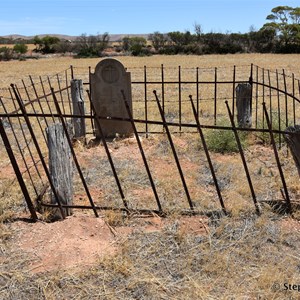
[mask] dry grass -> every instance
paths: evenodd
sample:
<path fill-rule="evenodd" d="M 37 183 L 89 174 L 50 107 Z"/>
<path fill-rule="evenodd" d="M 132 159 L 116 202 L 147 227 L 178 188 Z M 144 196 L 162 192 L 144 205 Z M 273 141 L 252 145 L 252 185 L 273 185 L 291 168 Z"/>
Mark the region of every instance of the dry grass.
<path fill-rule="evenodd" d="M 218 55 L 190 56 L 179 55 L 177 56 L 163 56 L 141 57 L 116 57 L 128 68 L 141 68 L 145 65 L 149 67 L 155 67 L 159 68 L 162 64 L 166 67 L 178 68 L 179 64 L 182 68 L 212 68 L 217 67 L 219 68 L 250 65 L 252 63 L 263 68 L 274 70 L 276 69 L 280 70 L 284 68 L 298 77 L 300 67 L 299 54 L 292 55 L 270 54 L 239 54 L 235 55 Z M 29 75 L 37 76 L 44 75 L 55 74 L 68 68 L 73 65 L 79 72 L 81 68 L 85 73 L 90 65 L 93 69 L 100 60 L 96 58 L 92 59 L 75 59 L 68 57 L 56 57 L 52 58 L 35 60 L 19 61 L 0 62 L 1 67 L 0 70 L 0 87 L 4 87 L 16 81 Z"/>
<path fill-rule="evenodd" d="M 211 219 L 206 235 L 196 235 L 180 232 L 177 221 L 173 221 L 161 232 L 142 233 L 137 230 L 125 240 L 119 241 L 121 250 L 116 256 L 102 259 L 90 269 L 72 272 L 71 270 L 33 275 L 27 270 L 28 262 L 25 254 L 12 252 L 8 249 L 2 255 L 2 263 L 0 269 L 0 298 L 5 299 L 26 299 L 30 298 L 41 299 L 278 299 L 297 298 L 297 291 L 284 291 L 284 284 L 299 284 L 299 256 L 297 250 L 300 246 L 296 230 L 292 236 L 290 230 L 282 225 L 286 220 L 270 213 L 260 216 L 249 215 L 242 218 L 235 218 Z M 272 289 L 277 282 L 280 286 L 279 290 Z"/>

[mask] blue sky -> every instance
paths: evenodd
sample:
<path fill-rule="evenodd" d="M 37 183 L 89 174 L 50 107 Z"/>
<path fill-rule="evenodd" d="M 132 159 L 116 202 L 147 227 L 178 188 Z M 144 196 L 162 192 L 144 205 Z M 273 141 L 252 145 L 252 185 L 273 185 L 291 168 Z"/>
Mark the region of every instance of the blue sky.
<path fill-rule="evenodd" d="M 183 31 L 188 30 L 193 31 L 195 22 L 200 24 L 204 32 L 248 32 L 251 25 L 258 29 L 266 22 L 265 18 L 270 13 L 272 8 L 279 5 L 288 5 L 294 7 L 300 6 L 299 1 L 254 0 L 128 0 L 11 0 L 2 0 L 1 6 L 0 29 L 0 36 L 14 34 L 28 35 L 45 34 L 58 34 L 79 35 L 84 33 L 89 34 L 100 34 L 106 32 L 113 34 L 151 33 L 158 31 L 164 33 L 172 31 Z"/>

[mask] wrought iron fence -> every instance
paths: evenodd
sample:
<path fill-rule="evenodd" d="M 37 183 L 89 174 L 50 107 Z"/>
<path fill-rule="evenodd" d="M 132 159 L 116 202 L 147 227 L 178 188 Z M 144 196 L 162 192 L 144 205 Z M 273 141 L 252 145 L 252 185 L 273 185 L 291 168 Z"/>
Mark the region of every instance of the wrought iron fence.
<path fill-rule="evenodd" d="M 263 201 L 271 201 L 275 199 L 258 198 L 249 167 L 240 139 L 240 132 L 261 133 L 269 137 L 282 188 L 280 190 L 283 199 L 276 199 L 286 204 L 289 212 L 292 208 L 291 203 L 296 200 L 291 198 L 278 152 L 283 143 L 282 135 L 289 134 L 283 130 L 288 126 L 299 124 L 300 81 L 293 75 L 287 75 L 285 71 L 269 71 L 254 65 L 248 66 L 235 66 L 231 69 L 225 68 L 202 69 L 198 68 L 167 68 L 162 65 L 160 68 L 143 68 L 129 69 L 132 78 L 133 114 L 128 110 L 127 118 L 117 118 L 109 115 L 110 120 L 117 120 L 131 123 L 153 195 L 155 207 L 151 204 L 147 207 L 140 207 L 138 203 L 133 206 L 127 200 L 119 170 L 109 149 L 109 143 L 103 137 L 102 141 L 121 202 L 97 204 L 91 193 L 87 176 L 80 164 L 76 150 L 65 124 L 74 117 L 85 118 L 90 138 L 94 135 L 94 123 L 107 117 L 95 115 L 90 97 L 90 79 L 91 69 L 84 71 L 73 67 L 52 76 L 29 77 L 0 90 L 0 132 L 2 139 L 1 156 L 6 152 L 19 184 L 21 192 L 33 219 L 37 219 L 38 206 L 59 208 L 63 212 L 64 205 L 60 202 L 50 174 L 48 164 L 48 144 L 45 129 L 54 123 L 59 122 L 63 125 L 68 140 L 78 177 L 77 184 L 81 185 L 83 193 L 88 200 L 88 205 L 79 202 L 67 207 L 82 209 L 91 209 L 97 217 L 99 210 L 115 209 L 127 211 L 152 212 L 162 214 L 166 212 L 154 175 L 151 169 L 139 135 L 164 134 L 171 148 L 172 156 L 182 184 L 176 187 L 185 195 L 187 205 L 180 208 L 183 213 L 195 213 L 204 212 L 200 204 L 196 204 L 191 195 L 174 140 L 174 134 L 184 134 L 191 133 L 198 135 L 212 179 L 219 205 L 216 209 L 227 213 L 226 204 L 211 153 L 207 145 L 204 130 L 216 130 L 233 131 L 255 210 L 259 212 L 260 207 L 259 203 Z M 236 125 L 236 85 L 249 83 L 252 88 L 252 114 L 253 122 L 251 128 L 241 128 Z M 70 81 L 75 78 L 82 79 L 87 91 L 86 97 L 85 116 L 73 115 L 70 85 Z M 43 198 L 51 192 L 56 196 L 57 204 L 50 204 Z M 2 164 L 8 163 L 4 158 Z M 278 140 L 273 136 L 278 134 Z M 225 118 L 227 123 L 222 122 Z"/>

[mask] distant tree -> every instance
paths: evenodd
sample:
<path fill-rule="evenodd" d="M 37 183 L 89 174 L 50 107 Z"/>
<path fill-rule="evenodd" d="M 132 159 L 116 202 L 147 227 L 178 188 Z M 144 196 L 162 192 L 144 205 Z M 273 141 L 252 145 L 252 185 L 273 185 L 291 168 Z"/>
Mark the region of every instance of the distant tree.
<path fill-rule="evenodd" d="M 73 52 L 75 46 L 74 45 L 71 41 L 66 40 L 63 40 L 59 41 L 56 45 L 55 43 L 54 48 L 55 52 L 59 53 L 63 53 L 64 54 L 68 52 Z"/>
<path fill-rule="evenodd" d="M 55 46 L 58 42 L 59 44 L 60 39 L 56 37 L 46 35 L 45 37 L 41 38 L 37 36 L 34 37 L 34 43 L 36 47 L 35 51 L 44 53 L 45 54 L 50 53 L 54 53 L 55 51 Z"/>
<path fill-rule="evenodd" d="M 266 18 L 269 22 L 263 25 L 263 28 L 271 29 L 275 30 L 277 39 L 278 51 L 283 52 L 300 52 L 300 8 L 298 7 L 294 8 L 289 6 L 277 6 L 272 9 L 270 14 Z"/>
<path fill-rule="evenodd" d="M 33 40 L 33 42 L 36 48 L 35 49 L 36 52 L 42 51 L 41 50 L 43 44 L 41 38 L 40 38 L 37 36 L 35 36 Z"/>
<path fill-rule="evenodd" d="M 201 41 L 201 35 L 203 34 L 202 27 L 201 25 L 195 22 L 194 25 L 194 30 L 196 35 L 196 39 L 199 44 Z"/>
<path fill-rule="evenodd" d="M 76 39 L 76 43 L 75 52 L 76 50 L 78 56 L 81 57 L 100 57 L 105 49 L 107 48 L 110 39 L 109 35 L 106 31 L 103 35 L 91 35 L 83 34 L 78 38 Z"/>
<path fill-rule="evenodd" d="M 130 49 L 130 37 L 127 36 L 123 38 L 122 41 L 122 45 L 123 51 L 128 52 Z"/>
<path fill-rule="evenodd" d="M 143 55 L 148 55 L 149 53 L 149 51 L 147 47 L 147 41 L 145 38 L 141 37 L 124 37 L 123 40 L 123 50 L 126 51 L 130 51 L 132 55 L 136 56 Z"/>
<path fill-rule="evenodd" d="M 156 51 L 159 51 L 164 48 L 165 44 L 166 46 L 167 39 L 166 35 L 161 33 L 157 31 L 152 34 L 150 34 L 149 39 L 152 43 L 153 46 Z"/>
<path fill-rule="evenodd" d="M 13 46 L 13 51 L 19 54 L 23 54 L 27 53 L 28 49 L 28 46 L 25 44 L 15 44 L 14 48 Z"/>

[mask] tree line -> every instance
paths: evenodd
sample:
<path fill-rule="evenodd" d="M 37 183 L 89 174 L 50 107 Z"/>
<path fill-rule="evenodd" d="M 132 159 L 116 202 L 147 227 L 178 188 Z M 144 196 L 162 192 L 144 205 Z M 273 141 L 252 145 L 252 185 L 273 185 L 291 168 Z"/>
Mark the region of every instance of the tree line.
<path fill-rule="evenodd" d="M 63 40 L 56 37 L 48 36 L 41 38 L 37 36 L 31 41 L 26 41 L 26 44 L 30 42 L 35 45 L 35 52 L 39 52 L 43 54 L 54 53 L 71 53 L 78 57 L 99 57 L 104 55 L 109 48 L 113 51 L 119 53 L 137 56 L 157 54 L 193 54 L 200 55 L 204 54 L 251 53 L 300 53 L 300 7 L 278 6 L 271 10 L 271 14 L 266 17 L 267 22 L 258 30 L 251 27 L 247 33 L 203 33 L 201 25 L 195 22 L 193 32 L 187 31 L 183 32 L 177 31 L 166 33 L 155 32 L 149 35 L 148 39 L 141 37 L 125 37 L 120 41 L 112 43 L 108 33 L 97 35 L 91 35 L 83 34 L 74 41 Z M 24 40 L 19 40 L 13 48 L 3 47 L 0 48 L 0 60 L 12 58 L 13 56 L 22 57 L 28 50 Z M 0 39 L 0 43 L 9 43 L 8 39 Z"/>

